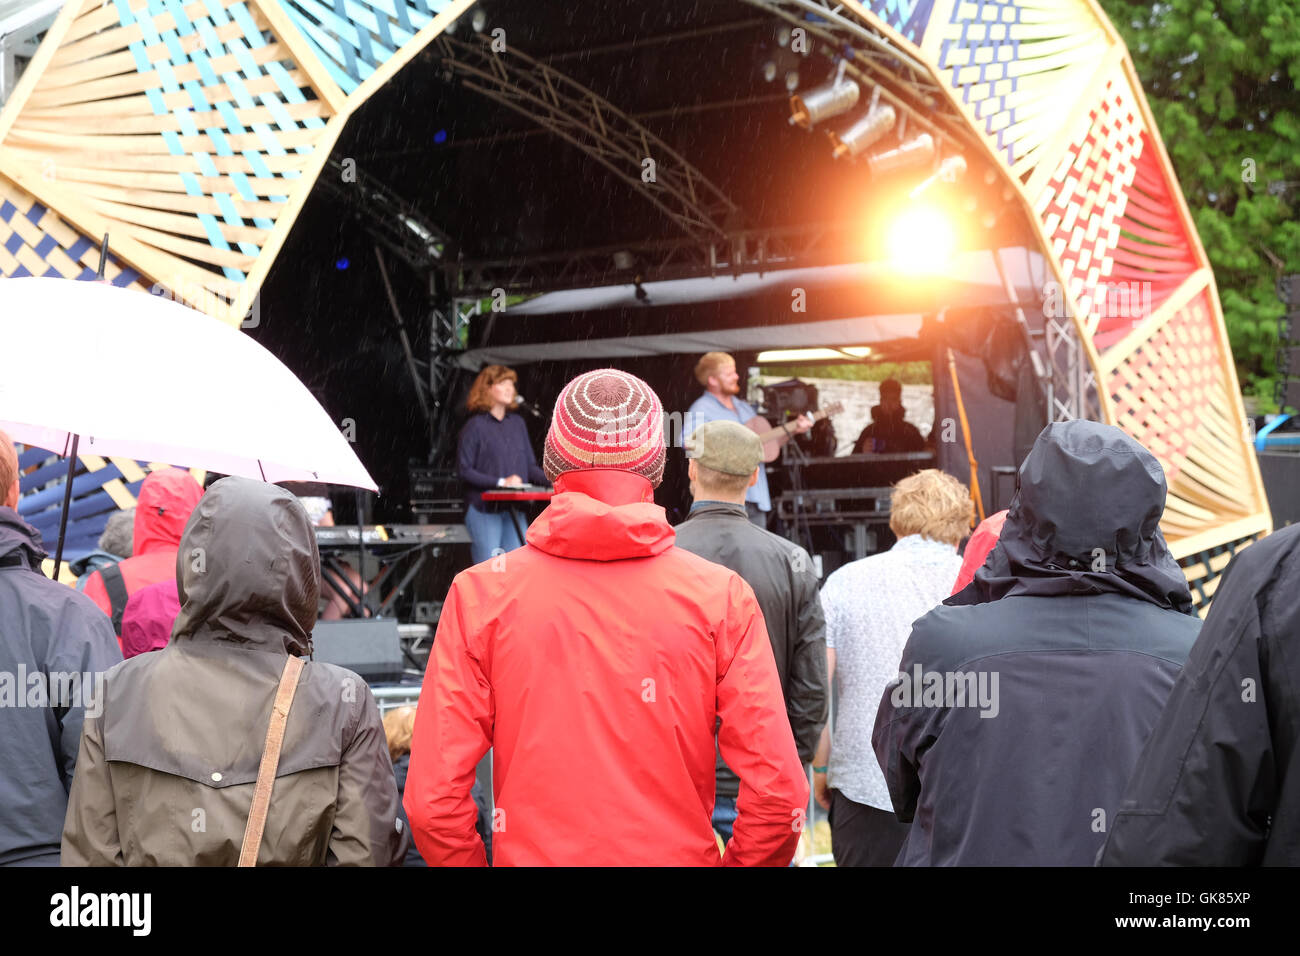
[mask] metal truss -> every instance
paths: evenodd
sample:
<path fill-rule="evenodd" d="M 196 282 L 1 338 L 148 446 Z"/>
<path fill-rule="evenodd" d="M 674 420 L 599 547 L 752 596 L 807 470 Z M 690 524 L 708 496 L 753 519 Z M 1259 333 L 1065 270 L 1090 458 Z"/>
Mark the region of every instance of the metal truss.
<path fill-rule="evenodd" d="M 739 212 L 735 204 L 698 169 L 656 135 L 605 99 L 554 68 L 510 47 L 507 52 L 493 52 L 491 38 L 485 33 L 467 41 L 443 34 L 433 44 L 446 78 L 524 116 L 591 156 L 660 210 L 688 236 L 698 239 L 720 236 Z M 653 160 L 653 181 L 643 180 L 646 159 Z"/>
<path fill-rule="evenodd" d="M 16 85 L 23 68 L 35 55 L 41 39 L 54 21 L 63 5 L 63 0 L 39 0 L 19 9 L 0 21 L 0 105 L 6 101 Z"/>
<path fill-rule="evenodd" d="M 358 215 L 367 231 L 373 238 L 415 270 L 420 271 L 436 267 L 451 257 L 455 244 L 451 237 L 419 213 L 415 204 L 401 198 L 381 182 L 355 169 L 346 169 L 341 162 L 331 156 L 317 181 L 319 186 Z"/>
<path fill-rule="evenodd" d="M 936 162 L 946 152 L 960 148 L 971 161 L 980 154 L 978 144 L 965 119 L 946 109 L 947 100 L 928 68 L 871 26 L 843 10 L 843 4 L 822 0 L 742 0 L 749 4 L 806 31 L 821 42 L 812 44 L 812 51 L 836 63 L 844 60 L 846 74 L 896 109 L 899 116 L 898 135 L 901 140 L 909 127 L 930 133 L 936 144 Z"/>
<path fill-rule="evenodd" d="M 842 222 L 778 228 L 733 230 L 708 240 L 654 240 L 540 254 L 524 254 L 494 259 L 461 261 L 455 291 L 457 301 L 475 301 L 503 290 L 508 294 L 531 294 L 547 291 L 658 280 L 764 273 L 771 270 L 842 263 L 842 250 L 847 238 L 860 228 L 860 223 Z"/>
<path fill-rule="evenodd" d="M 1048 419 L 1049 423 L 1081 419 L 1099 420 L 1101 416 L 1095 373 L 1079 340 L 1076 324 L 1071 317 L 1065 315 L 1060 317 L 1046 316 L 1044 323 L 1044 342 L 1053 384 Z"/>

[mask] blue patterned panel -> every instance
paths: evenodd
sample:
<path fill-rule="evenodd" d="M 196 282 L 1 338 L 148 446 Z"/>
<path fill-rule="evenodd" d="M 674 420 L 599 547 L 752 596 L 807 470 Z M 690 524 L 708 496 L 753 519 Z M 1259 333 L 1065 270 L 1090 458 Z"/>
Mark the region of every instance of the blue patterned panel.
<path fill-rule="evenodd" d="M 452 0 L 278 0 L 309 41 L 337 84 L 346 94 L 350 94 L 381 65 L 448 6 Z"/>
<path fill-rule="evenodd" d="M 919 47 L 922 41 L 932 10 L 933 0 L 871 0 L 868 5 L 872 12 L 897 32 Z"/>

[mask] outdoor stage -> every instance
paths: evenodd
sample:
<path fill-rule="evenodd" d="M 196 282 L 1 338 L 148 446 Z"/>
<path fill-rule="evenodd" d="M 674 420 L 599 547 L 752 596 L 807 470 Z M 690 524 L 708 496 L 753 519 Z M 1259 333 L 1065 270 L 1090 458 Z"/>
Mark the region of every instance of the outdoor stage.
<path fill-rule="evenodd" d="M 244 328 L 293 367 L 346 430 L 383 491 L 372 514 L 400 520 L 411 497 L 408 464 L 450 469 L 460 400 L 473 370 L 491 360 L 518 366 L 526 396 L 546 410 L 566 376 L 608 363 L 644 375 L 672 406 L 686 407 L 696 392 L 688 371 L 701 351 L 730 349 L 745 367 L 763 351 L 812 346 L 859 349 L 853 360 L 920 358 L 932 362 L 940 416 L 954 414 L 942 382 L 950 347 L 968 409 L 985 502 L 995 499 L 994 469 L 1014 466 L 1036 424 L 1080 416 L 1115 423 L 1144 443 L 1164 464 L 1170 490 L 1163 530 L 1204 606 L 1231 554 L 1272 528 L 1211 271 L 1122 42 L 1092 0 L 821 2 L 817 0 L 701 0 L 660 2 L 407 0 L 347 5 L 347 18 L 312 0 L 221 0 L 205 5 L 69 0 L 0 112 L 0 275 L 86 276 L 105 232 L 111 235 L 110 282 L 174 295 Z M 98 475 L 75 506 L 83 538 L 138 489 L 142 463 L 82 460 Z M 964 446 L 940 449 L 938 465 L 968 479 Z"/>

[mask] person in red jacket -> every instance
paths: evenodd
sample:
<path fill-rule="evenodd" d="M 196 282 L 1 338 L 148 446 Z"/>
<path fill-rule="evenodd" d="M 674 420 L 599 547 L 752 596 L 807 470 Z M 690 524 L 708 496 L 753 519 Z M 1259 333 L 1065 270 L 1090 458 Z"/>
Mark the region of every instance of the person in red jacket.
<path fill-rule="evenodd" d="M 178 546 L 187 521 L 202 495 L 202 488 L 189 472 L 174 468 L 164 468 L 150 473 L 144 480 L 139 491 L 133 529 L 133 556 L 116 564 L 94 572 L 87 580 L 84 593 L 113 620 L 114 631 L 121 642 L 122 620 L 128 599 L 139 590 L 160 581 L 176 579 Z"/>
<path fill-rule="evenodd" d="M 486 865 L 471 790 L 479 760 L 493 748 L 493 848 L 495 865 L 788 865 L 803 827 L 809 791 L 793 738 L 764 621 L 752 590 L 737 574 L 674 546 L 674 533 L 652 495 L 665 466 L 661 401 L 643 381 L 618 370 L 604 369 L 578 376 L 562 390 L 546 441 L 543 466 L 557 493 L 528 531 L 526 546 L 458 574 L 444 604 L 417 711 L 405 803 L 416 845 L 429 865 Z M 719 717 L 718 747 L 740 779 L 737 820 L 724 856 L 720 855 L 711 824 L 715 790 L 713 729 Z"/>

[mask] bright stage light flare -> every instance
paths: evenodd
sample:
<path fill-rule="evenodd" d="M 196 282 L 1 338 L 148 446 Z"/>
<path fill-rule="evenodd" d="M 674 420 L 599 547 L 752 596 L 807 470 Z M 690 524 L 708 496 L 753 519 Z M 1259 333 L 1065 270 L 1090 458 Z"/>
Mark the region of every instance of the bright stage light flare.
<path fill-rule="evenodd" d="M 900 271 L 910 273 L 932 273 L 946 270 L 956 249 L 957 237 L 953 222 L 944 212 L 932 206 L 910 206 L 901 211 L 887 229 L 887 258 L 892 267 Z"/>

